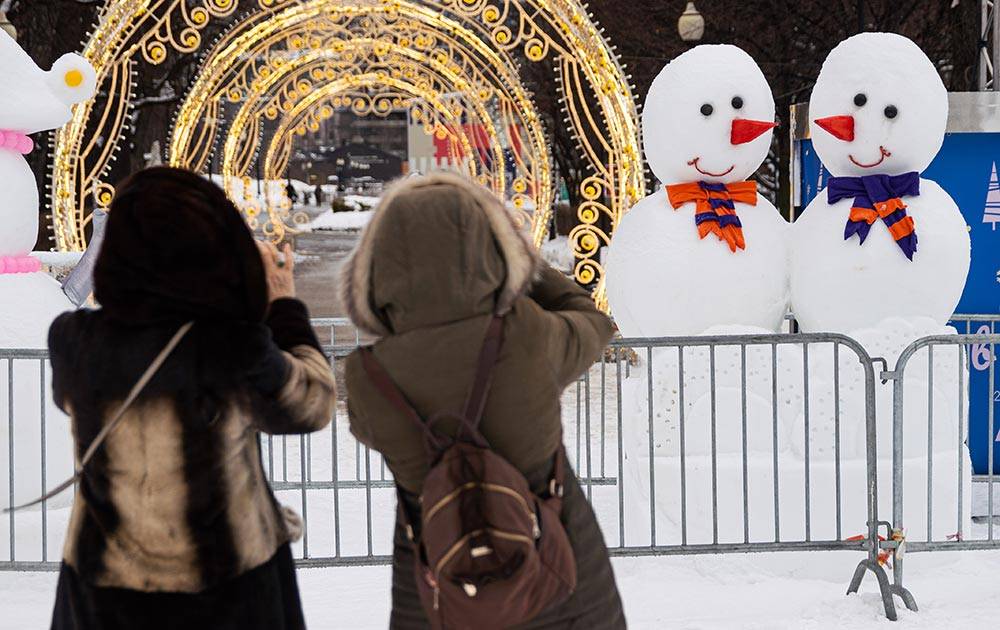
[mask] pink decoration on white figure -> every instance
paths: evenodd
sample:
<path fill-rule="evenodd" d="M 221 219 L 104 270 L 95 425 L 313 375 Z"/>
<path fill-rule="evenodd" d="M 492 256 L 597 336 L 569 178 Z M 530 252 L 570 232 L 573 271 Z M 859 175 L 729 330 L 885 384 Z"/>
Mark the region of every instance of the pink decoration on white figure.
<path fill-rule="evenodd" d="M 39 260 L 31 256 L 11 257 L 0 257 L 0 274 L 32 273 L 40 271 L 41 267 Z"/>
<path fill-rule="evenodd" d="M 24 157 L 35 148 L 29 135 L 60 127 L 70 119 L 73 105 L 92 97 L 96 84 L 96 74 L 91 65 L 79 55 L 68 54 L 58 59 L 49 71 L 42 70 L 6 32 L 0 32 L 0 67 L 7 89 L 0 90 L 0 189 L 5 203 L 0 208 L 0 257 L 17 258 L 29 255 L 34 248 L 37 235 L 40 204 L 36 179 Z"/>
<path fill-rule="evenodd" d="M 23 155 L 29 155 L 34 148 L 34 142 L 30 137 L 20 132 L 9 130 L 0 130 L 0 148 L 10 150 Z"/>

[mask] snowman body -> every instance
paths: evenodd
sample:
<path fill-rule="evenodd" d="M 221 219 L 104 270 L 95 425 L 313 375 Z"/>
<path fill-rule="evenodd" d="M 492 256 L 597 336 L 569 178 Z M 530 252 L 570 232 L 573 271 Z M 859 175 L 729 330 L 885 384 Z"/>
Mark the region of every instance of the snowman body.
<path fill-rule="evenodd" d="M 880 220 L 874 224 L 864 244 L 859 245 L 857 237 L 844 240 L 844 229 L 851 211 L 852 199 L 843 199 L 833 204 L 828 203 L 825 189 L 815 198 L 795 224 L 791 250 L 791 286 L 795 316 L 803 330 L 847 333 L 870 326 L 891 317 L 928 317 L 942 325 L 949 320 L 961 296 L 970 264 L 970 241 L 967 225 L 953 199 L 935 181 L 920 179 L 920 196 L 904 198 L 908 215 L 913 217 L 919 239 L 918 248 L 912 261 L 906 257 Z"/>
<path fill-rule="evenodd" d="M 828 189 L 823 190 L 792 226 L 791 306 L 804 332 L 845 332 L 874 327 L 887 318 L 930 318 L 943 327 L 954 312 L 964 288 L 970 264 L 971 245 L 967 225 L 953 199 L 935 182 L 920 178 L 918 195 L 895 191 L 916 236 L 915 251 L 910 251 L 891 234 L 892 217 L 874 219 L 863 243 L 857 234 L 844 238 L 856 199 L 850 198 L 829 203 Z M 863 33 L 839 43 L 825 60 L 810 100 L 810 130 L 816 153 L 832 176 L 862 181 L 868 176 L 900 176 L 924 172 L 942 145 L 948 114 L 947 92 L 934 66 L 918 46 L 905 37 L 888 33 Z"/>
<path fill-rule="evenodd" d="M 732 198 L 734 212 L 741 226 L 745 247 L 731 247 L 720 234 L 700 232 L 706 214 L 716 211 L 707 201 L 672 204 L 667 191 L 673 185 L 747 186 L 745 181 L 759 168 L 770 148 L 775 106 L 768 83 L 751 56 L 731 45 L 705 45 L 692 48 L 669 63 L 655 79 L 647 95 L 642 120 L 644 151 L 651 170 L 665 186 L 641 201 L 625 215 L 613 235 L 605 261 L 607 298 L 620 332 L 627 337 L 654 337 L 699 334 L 718 325 L 749 326 L 766 332 L 778 329 L 787 307 L 787 223 L 764 197 L 756 194 L 756 204 Z"/>
<path fill-rule="evenodd" d="M 785 272 L 788 258 L 788 224 L 769 201 L 759 196 L 756 206 L 735 202 L 747 244 L 747 250 L 734 253 L 722 242 L 711 236 L 702 240 L 694 227 L 695 203 L 687 203 L 675 210 L 668 202 L 666 191 L 662 188 L 632 208 L 615 231 L 614 246 L 608 256 L 608 298 L 621 333 L 629 337 L 649 337 L 671 335 L 697 335 L 712 327 L 737 323 L 765 330 L 777 330 L 787 312 L 788 288 Z"/>
<path fill-rule="evenodd" d="M 39 195 L 35 177 L 24 157 L 13 151 L 0 149 L 0 188 L 3 192 L 3 200 L 0 204 L 0 256 L 25 256 L 31 252 L 37 238 Z"/>

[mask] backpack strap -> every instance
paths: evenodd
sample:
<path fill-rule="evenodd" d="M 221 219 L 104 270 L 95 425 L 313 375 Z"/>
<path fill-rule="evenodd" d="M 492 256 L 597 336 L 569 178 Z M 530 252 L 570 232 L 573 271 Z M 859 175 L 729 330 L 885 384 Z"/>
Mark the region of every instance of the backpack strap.
<path fill-rule="evenodd" d="M 474 380 L 465 407 L 464 417 L 472 430 L 478 431 L 491 385 L 495 366 L 499 358 L 500 351 L 503 341 L 503 315 L 495 315 L 489 325 L 478 359 Z"/>
<path fill-rule="evenodd" d="M 360 348 L 363 366 L 370 379 L 382 395 L 388 401 L 414 424 L 420 430 L 424 437 L 425 446 L 432 458 L 438 455 L 447 446 L 440 437 L 436 435 L 384 369 L 380 362 L 376 359 L 370 347 Z"/>
<path fill-rule="evenodd" d="M 440 420 L 457 419 L 459 423 L 457 437 L 488 449 L 488 444 L 479 432 L 478 428 L 481 421 L 495 368 L 503 341 L 503 315 L 495 315 L 489 324 L 479 356 L 473 382 L 462 415 L 458 417 L 449 413 L 439 414 L 425 421 L 375 357 L 371 348 L 362 348 L 360 352 L 364 369 L 380 393 L 399 411 L 408 418 L 423 433 L 428 453 L 434 458 L 449 446 L 450 442 L 436 433 L 433 428 Z"/>
<path fill-rule="evenodd" d="M 566 474 L 568 466 L 566 453 L 564 445 L 560 444 L 554 456 L 553 470 L 544 498 L 545 502 L 551 506 L 558 512 L 560 512 L 564 493 Z"/>

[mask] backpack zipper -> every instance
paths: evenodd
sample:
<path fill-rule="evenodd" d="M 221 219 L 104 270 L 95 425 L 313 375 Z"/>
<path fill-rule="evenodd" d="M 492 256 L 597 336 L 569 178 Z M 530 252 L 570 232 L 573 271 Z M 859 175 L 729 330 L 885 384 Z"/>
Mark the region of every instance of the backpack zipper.
<path fill-rule="evenodd" d="M 504 494 L 517 499 L 532 522 L 533 533 L 536 539 L 540 536 L 540 530 L 536 513 L 530 507 L 524 497 L 517 492 L 505 486 L 483 482 L 467 482 L 439 500 L 426 514 L 423 520 L 425 525 L 429 523 L 438 512 L 464 492 L 480 486 L 488 491 Z"/>
<path fill-rule="evenodd" d="M 445 565 L 453 560 L 464 544 L 473 537 L 486 532 L 499 538 L 522 543 L 530 546 L 534 546 L 534 541 L 527 537 L 519 534 L 515 534 L 492 528 L 486 528 L 473 531 L 466 534 L 452 545 L 445 554 L 438 562 L 435 567 L 434 578 L 434 610 L 438 610 L 439 606 L 440 592 L 441 573 Z"/>

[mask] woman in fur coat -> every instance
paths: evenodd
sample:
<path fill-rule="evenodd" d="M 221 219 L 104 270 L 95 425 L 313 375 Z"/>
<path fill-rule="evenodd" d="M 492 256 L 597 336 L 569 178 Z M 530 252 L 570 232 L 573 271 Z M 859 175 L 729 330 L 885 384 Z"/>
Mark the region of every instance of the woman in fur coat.
<path fill-rule="evenodd" d="M 79 482 L 68 530 L 52 623 L 53 630 L 249 629 L 300 630 L 304 625 L 290 548 L 297 519 L 279 505 L 265 478 L 259 450 L 259 433 L 296 434 L 319 430 L 331 421 L 335 399 L 334 377 L 310 325 L 305 305 L 295 299 L 290 250 L 282 262 L 273 247 L 258 247 L 241 216 L 222 190 L 199 175 L 175 169 L 155 168 L 138 173 L 119 188 L 109 216 L 104 243 L 95 267 L 95 296 L 102 308 L 65 314 L 52 325 L 49 338 L 55 401 L 71 418 L 78 460 L 118 409 L 134 384 L 179 328 L 190 320 L 195 323 L 95 455 Z"/>

